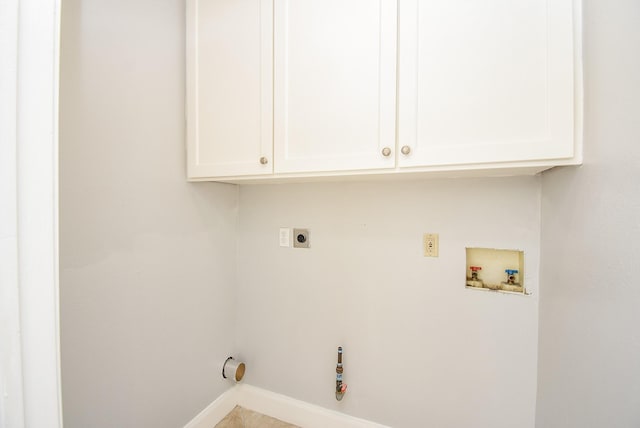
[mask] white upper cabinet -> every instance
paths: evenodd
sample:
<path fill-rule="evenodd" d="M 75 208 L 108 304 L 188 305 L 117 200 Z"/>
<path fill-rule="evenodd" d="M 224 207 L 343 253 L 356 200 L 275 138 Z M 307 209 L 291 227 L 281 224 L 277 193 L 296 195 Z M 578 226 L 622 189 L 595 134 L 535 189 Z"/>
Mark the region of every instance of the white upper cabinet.
<path fill-rule="evenodd" d="M 412 167 L 567 159 L 574 156 L 574 13 L 572 0 L 486 0 L 482 1 L 456 0 L 401 0 L 399 15 L 399 148 L 409 153 L 397 155 L 399 167 Z"/>
<path fill-rule="evenodd" d="M 274 135 L 275 173 L 355 170 L 395 167 L 397 7 L 396 0 L 275 0 L 274 29 Z"/>
<path fill-rule="evenodd" d="M 581 88 L 581 0 L 187 0 L 187 127 L 189 179 L 240 182 L 270 178 L 423 173 L 447 171 L 496 171 L 500 174 L 530 174 L 555 166 L 581 163 L 582 92 Z"/>
<path fill-rule="evenodd" d="M 188 174 L 190 178 L 254 175 L 272 173 L 273 85 L 273 0 L 187 0 L 187 122 Z"/>

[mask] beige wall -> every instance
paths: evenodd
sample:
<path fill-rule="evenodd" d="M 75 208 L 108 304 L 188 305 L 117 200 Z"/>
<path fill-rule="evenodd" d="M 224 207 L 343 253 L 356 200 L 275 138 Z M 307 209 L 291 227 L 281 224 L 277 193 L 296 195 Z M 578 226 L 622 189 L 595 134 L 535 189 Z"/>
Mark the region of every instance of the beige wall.
<path fill-rule="evenodd" d="M 542 258 L 537 426 L 543 428 L 640 427 L 640 284 L 637 267 L 640 260 L 640 111 L 640 2 L 633 0 L 598 1 L 586 0 L 585 5 L 584 31 L 585 89 L 585 148 L 584 165 L 579 168 L 555 169 L 543 175 L 542 232 Z"/>
<path fill-rule="evenodd" d="M 214 183 L 190 184 L 185 182 L 184 134 L 184 1 L 64 0 L 62 24 L 60 151 L 60 277 L 62 377 L 65 427 L 181 427 L 228 387 L 218 375 L 223 359 L 231 352 L 234 300 L 237 188 Z"/>
<path fill-rule="evenodd" d="M 540 177 L 434 180 L 397 182 L 266 185 L 240 187 L 237 346 L 247 363 L 246 383 L 395 427 L 484 427 L 525 428 L 534 426 L 537 354 Z M 465 289 L 465 246 L 524 249 L 531 297 Z M 311 249 L 279 248 L 279 227 L 310 227 Z M 345 382 L 350 386 L 344 400 L 338 404 L 334 396 L 337 346 L 344 346 Z M 440 233 L 440 258 L 422 257 L 421 240 L 424 232 Z"/>
<path fill-rule="evenodd" d="M 184 169 L 184 6 L 182 2 L 65 0 L 63 9 L 60 163 L 61 319 L 64 416 L 66 427 L 177 427 L 187 422 L 228 387 L 217 376 L 220 361 L 235 348 L 248 364 L 247 383 L 396 427 L 414 427 L 420 421 L 441 427 L 533 427 L 562 427 L 637 426 L 640 422 L 638 342 L 634 333 L 640 300 L 634 267 L 640 253 L 640 198 L 636 183 L 640 162 L 637 104 L 639 97 L 640 6 L 634 0 L 585 1 L 585 69 L 586 101 L 585 166 L 557 169 L 538 177 L 361 183 L 357 182 L 247 186 L 237 187 L 207 183 L 187 184 Z M 465 246 L 524 249 L 529 298 L 463 289 Z M 279 227 L 310 227 L 312 249 L 298 250 L 278 247 Z M 345 379 L 350 389 L 342 403 L 333 398 L 336 346 L 345 347 Z M 440 258 L 426 260 L 419 252 L 423 232 L 440 233 Z M 543 253 L 540 285 L 537 276 L 539 250 Z M 538 350 L 538 302 L 540 297 L 540 341 Z"/>

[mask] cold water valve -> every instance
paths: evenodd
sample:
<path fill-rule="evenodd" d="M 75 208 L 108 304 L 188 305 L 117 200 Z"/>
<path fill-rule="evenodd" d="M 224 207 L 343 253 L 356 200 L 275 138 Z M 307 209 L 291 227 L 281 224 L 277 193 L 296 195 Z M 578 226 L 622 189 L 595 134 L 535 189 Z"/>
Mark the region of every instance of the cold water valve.
<path fill-rule="evenodd" d="M 520 272 L 516 269 L 506 269 L 505 272 L 507 275 L 507 280 L 506 284 L 511 285 L 518 285 L 516 282 L 516 276 L 514 276 Z"/>

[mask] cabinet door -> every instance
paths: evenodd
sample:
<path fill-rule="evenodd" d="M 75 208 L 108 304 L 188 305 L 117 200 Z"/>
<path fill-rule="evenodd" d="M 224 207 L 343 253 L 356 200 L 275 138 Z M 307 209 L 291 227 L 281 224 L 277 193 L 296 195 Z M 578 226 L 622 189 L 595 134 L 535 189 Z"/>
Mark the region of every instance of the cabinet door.
<path fill-rule="evenodd" d="M 272 136 L 273 116 L 272 99 L 273 33 L 273 0 L 187 0 L 187 110 L 188 174 L 190 178 L 219 177 L 272 173 Z"/>
<path fill-rule="evenodd" d="M 400 10 L 399 115 L 399 148 L 406 146 L 407 155 L 399 154 L 398 165 L 404 166 L 445 165 L 569 158 L 573 156 L 574 138 L 574 78 L 573 9 L 571 0 L 488 0 L 482 1 L 456 0 L 402 0 Z"/>
<path fill-rule="evenodd" d="M 396 0 L 275 0 L 274 29 L 275 69 L 274 82 L 274 138 L 275 172 L 337 171 L 394 167 L 396 74 L 397 4 Z"/>

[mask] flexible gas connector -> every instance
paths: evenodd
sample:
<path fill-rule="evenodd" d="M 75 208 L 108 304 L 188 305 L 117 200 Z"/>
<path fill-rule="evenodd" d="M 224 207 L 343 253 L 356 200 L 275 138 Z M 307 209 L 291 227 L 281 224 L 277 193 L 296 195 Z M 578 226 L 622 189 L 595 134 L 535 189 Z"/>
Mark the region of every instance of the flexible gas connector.
<path fill-rule="evenodd" d="M 339 402 L 343 397 L 346 392 L 347 385 L 343 383 L 342 378 L 343 369 L 342 360 L 342 347 L 338 347 L 338 360 L 336 368 L 336 398 Z"/>

